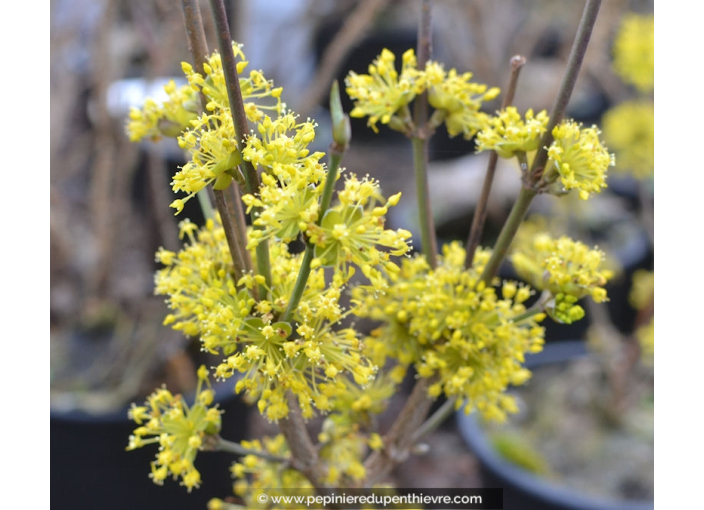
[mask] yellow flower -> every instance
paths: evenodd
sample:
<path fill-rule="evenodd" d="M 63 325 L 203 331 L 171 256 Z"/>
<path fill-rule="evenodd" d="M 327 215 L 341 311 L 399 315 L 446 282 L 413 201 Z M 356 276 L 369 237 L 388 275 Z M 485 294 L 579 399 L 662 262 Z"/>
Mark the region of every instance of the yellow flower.
<path fill-rule="evenodd" d="M 193 128 L 182 135 L 178 140 L 179 146 L 190 153 L 191 160 L 176 173 L 171 184 L 174 192 L 182 191 L 188 193 L 186 197 L 175 201 L 170 206 L 176 209 L 177 214 L 181 212 L 186 201 L 212 182 L 215 189 L 225 189 L 239 173 L 238 166 L 242 160 L 241 155 L 237 148 L 235 130 L 230 112 L 224 112 L 204 115 L 192 122 Z"/>
<path fill-rule="evenodd" d="M 453 137 L 459 134 L 463 134 L 464 138 L 469 139 L 479 131 L 487 126 L 489 117 L 488 115 L 480 111 L 483 102 L 492 100 L 498 96 L 501 90 L 495 87 L 488 89 L 487 85 L 470 82 L 473 73 L 458 74 L 455 69 L 445 72 L 442 65 L 432 61 L 427 63 L 425 71 L 425 77 L 428 90 L 428 99 L 431 106 L 442 112 L 449 135 Z"/>
<path fill-rule="evenodd" d="M 536 115 L 531 108 L 525 113 L 525 121 L 522 120 L 520 115 L 515 107 L 509 107 L 497 113 L 497 117 L 489 117 L 488 126 L 477 134 L 477 152 L 488 150 L 495 150 L 500 157 L 511 158 L 518 152 L 528 153 L 537 149 L 542 135 L 546 130 L 548 118 L 545 109 Z"/>
<path fill-rule="evenodd" d="M 390 260 L 390 255 L 400 256 L 406 254 L 410 249 L 407 241 L 411 236 L 410 232 L 400 229 L 395 231 L 384 228 L 385 218 L 389 207 L 397 204 L 400 198 L 400 193 L 389 198 L 383 206 L 375 206 L 378 200 L 383 200 L 380 194 L 378 181 L 367 178 L 360 180 L 354 174 L 350 174 L 345 181 L 345 187 L 338 195 L 339 203 L 327 211 L 321 222 L 320 226 L 310 225 L 306 233 L 314 245 L 317 265 L 328 266 L 345 269 L 349 263 L 357 265 L 370 280 L 374 281 L 379 275 L 376 265 L 393 271 L 395 265 Z M 390 253 L 382 249 L 388 248 Z"/>
<path fill-rule="evenodd" d="M 629 297 L 630 304 L 637 310 L 642 310 L 653 304 L 654 294 L 654 273 L 649 271 L 640 269 L 633 274 L 631 291 Z"/>
<path fill-rule="evenodd" d="M 296 115 L 289 111 L 286 114 L 273 120 L 269 116 L 265 116 L 263 120 L 257 124 L 257 131 L 260 136 L 254 135 L 248 137 L 246 147 L 243 151 L 244 159 L 267 169 L 281 180 L 288 179 L 295 179 L 311 165 L 318 173 L 322 174 L 322 167 L 317 161 L 325 154 L 319 151 L 311 154 L 307 147 L 315 138 L 315 123 L 309 120 L 298 124 Z"/>
<path fill-rule="evenodd" d="M 235 56 L 239 60 L 236 65 L 239 77 L 240 87 L 247 117 L 251 122 L 259 122 L 264 116 L 264 111 L 272 111 L 280 114 L 282 107 L 280 97 L 282 88 L 274 88 L 272 81 L 266 79 L 260 71 L 250 71 L 248 78 L 243 75 L 248 63 L 242 49 L 242 45 L 233 42 L 232 46 Z M 220 54 L 216 51 L 208 57 L 203 65 L 205 77 L 196 72 L 190 64 L 183 62 L 182 69 L 190 84 L 197 90 L 202 91 L 208 102 L 206 107 L 208 111 L 229 110 L 229 101 L 226 82 Z"/>
<path fill-rule="evenodd" d="M 637 329 L 636 336 L 639 342 L 641 349 L 641 358 L 644 363 L 652 366 L 654 358 L 654 316 L 648 324 Z"/>
<path fill-rule="evenodd" d="M 168 265 L 156 274 L 156 294 L 167 295 L 167 303 L 171 311 L 165 322 L 188 335 L 199 336 L 203 350 L 227 357 L 216 367 L 215 376 L 219 379 L 230 378 L 236 373 L 243 374 L 235 389 L 246 392 L 256 401 L 261 412 L 272 421 L 287 417 L 289 409 L 285 395 L 289 390 L 298 397 L 304 416 L 311 417 L 314 413 L 313 405 L 324 411 L 331 409 L 330 399 L 341 393 L 350 392 L 345 385 L 337 386 L 334 392 L 321 389 L 321 384 L 349 379 L 364 387 L 373 381 L 377 369 L 362 353 L 362 345 L 353 329 L 338 327 L 346 315 L 339 303 L 341 292 L 339 279 L 327 282 L 322 268 L 311 271 L 307 287 L 290 323 L 275 320 L 285 312 L 299 272 L 303 254 L 291 255 L 284 243 L 272 243 L 270 252 L 272 277 L 267 300 L 257 303 L 252 296 L 253 288 L 262 282 L 260 276 L 235 275 L 224 232 L 221 226 L 210 219 L 202 229 L 194 230 L 191 222 L 182 222 L 182 231 L 191 243 L 177 254 L 160 250 L 157 257 Z"/>
<path fill-rule="evenodd" d="M 624 82 L 634 85 L 640 92 L 645 93 L 652 91 L 654 84 L 654 15 L 644 16 L 630 13 L 624 17 L 614 42 L 614 69 Z"/>
<path fill-rule="evenodd" d="M 194 488 L 199 487 L 201 481 L 200 474 L 193 464 L 206 436 L 219 434 L 221 424 L 221 413 L 216 406 L 210 407 L 214 394 L 209 381 L 207 369 L 203 365 L 198 371 L 198 381 L 195 402 L 189 407 L 180 395 L 173 395 L 163 387 L 157 390 L 148 397 L 145 406 L 137 407 L 133 404 L 128 417 L 139 425 L 146 423 L 136 429 L 129 439 L 127 450 L 133 450 L 148 444 L 159 444 L 159 450 L 151 466 L 150 478 L 160 486 L 170 473 L 174 479 L 181 477 L 181 485 L 185 486 L 189 492 Z"/>
<path fill-rule="evenodd" d="M 565 190 L 578 189 L 580 198 L 587 200 L 590 193 L 600 193 L 602 189 L 606 187 L 606 172 L 609 166 L 614 166 L 614 157 L 608 152 L 599 139 L 599 130 L 594 126 L 590 128 L 582 128 L 580 124 L 570 121 L 565 121 L 553 129 L 554 142 L 548 150 L 549 161 L 545 173 L 546 178 L 550 181 L 557 177 L 557 173 Z"/>
<path fill-rule="evenodd" d="M 189 126 L 191 121 L 197 117 L 198 105 L 197 91 L 188 84 L 177 88 L 176 83 L 172 80 L 165 85 L 164 89 L 168 95 L 168 100 L 159 105 L 152 99 L 147 99 L 142 108 L 131 108 L 128 121 L 126 127 L 126 131 L 133 143 L 146 138 L 156 141 L 164 135 L 172 137 L 176 137 Z"/>
<path fill-rule="evenodd" d="M 424 88 L 420 73 L 417 69 L 416 57 L 412 49 L 407 50 L 402 57 L 402 70 L 400 76 L 395 68 L 395 55 L 385 48 L 375 61 L 370 65 L 368 70 L 369 74 L 360 75 L 351 71 L 345 80 L 347 94 L 355 101 L 355 107 L 350 113 L 351 117 L 362 117 L 369 116 L 368 125 L 377 133 L 376 123 L 389 124 L 392 117 L 402 108 L 410 103 Z"/>
<path fill-rule="evenodd" d="M 617 171 L 630 173 L 635 177 L 641 179 L 653 176 L 654 164 L 654 107 L 652 101 L 627 101 L 611 109 L 604 115 L 603 122 L 604 137 L 618 157 Z"/>
<path fill-rule="evenodd" d="M 590 249 L 582 243 L 564 236 L 554 240 L 547 232 L 540 232 L 517 247 L 511 256 L 511 260 L 518 275 L 536 289 L 550 291 L 555 301 L 546 311 L 558 322 L 571 323 L 584 317 L 584 311 L 576 302 L 586 296 L 590 296 L 597 302 L 607 301 L 607 293 L 604 287 L 608 280 L 613 276 L 612 272 L 603 268 L 604 253 L 596 248 Z"/>
<path fill-rule="evenodd" d="M 393 276 L 383 294 L 359 287 L 353 290 L 354 314 L 382 322 L 382 326 L 366 339 L 367 349 L 375 353 L 375 363 L 382 364 L 384 356 L 393 359 L 402 365 L 414 365 L 419 376 L 426 378 L 436 377 L 437 381 L 428 389 L 432 398 L 444 393 L 448 397 L 457 396 L 466 401 L 466 410 L 478 409 L 486 418 L 500 420 L 515 408 L 510 397 L 504 395 L 507 385 L 524 383 L 530 373 L 521 366 L 525 353 L 541 351 L 543 342 L 543 329 L 536 323 L 543 318 L 535 316 L 516 322 L 512 320 L 526 311 L 523 303 L 531 293 L 528 288 L 508 282 L 501 298 L 497 294 L 497 290 L 481 281 L 480 274 L 489 257 L 488 251 L 478 250 L 473 269 L 464 269 L 465 252 L 457 242 L 445 247 L 436 269 L 432 271 L 423 257 L 403 260 L 399 273 Z"/>
<path fill-rule="evenodd" d="M 234 493 L 245 500 L 245 506 L 236 508 L 268 508 L 260 503 L 256 497 L 263 490 L 270 495 L 282 490 L 298 489 L 296 494 L 315 494 L 313 487 L 304 475 L 296 469 L 278 462 L 253 455 L 248 455 L 232 465 L 230 469 L 232 475 L 236 480 L 234 484 Z M 285 458 L 291 457 L 289 448 L 283 435 L 279 434 L 273 437 L 265 436 L 262 440 L 242 441 L 241 445 L 245 448 L 275 456 Z M 280 504 L 274 508 L 285 508 L 287 505 Z"/>

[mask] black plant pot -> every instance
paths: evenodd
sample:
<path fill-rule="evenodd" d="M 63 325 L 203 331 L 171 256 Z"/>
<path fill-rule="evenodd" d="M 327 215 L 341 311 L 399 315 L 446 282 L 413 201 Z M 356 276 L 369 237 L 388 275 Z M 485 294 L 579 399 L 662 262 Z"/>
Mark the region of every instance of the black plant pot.
<path fill-rule="evenodd" d="M 460 433 L 469 447 L 479 460 L 481 474 L 486 488 L 503 488 L 503 509 L 508 510 L 652 510 L 655 503 L 646 501 L 618 501 L 592 497 L 548 481 L 514 465 L 504 459 L 495 451 L 477 419 L 475 414 L 466 415 L 460 410 L 456 415 Z M 542 353 L 526 356 L 526 365 L 530 368 L 569 361 L 581 356 L 587 355 L 586 347 L 582 341 L 572 341 L 547 345 Z"/>
<path fill-rule="evenodd" d="M 137 425 L 127 419 L 127 408 L 120 412 L 98 416 L 76 411 L 62 413 L 52 411 L 50 420 L 51 508 L 55 510 L 123 510 L 160 509 L 181 510 L 204 509 L 211 498 L 232 495 L 232 482 L 228 468 L 234 460 L 231 454 L 220 452 L 201 452 L 195 462 L 196 467 L 201 473 L 202 485 L 190 493 L 169 477 L 162 486 L 155 485 L 148 476 L 151 464 L 157 452 L 157 445 L 149 445 L 133 451 L 125 451 L 129 436 Z M 216 401 L 225 412 L 222 419 L 222 436 L 229 440 L 239 441 L 245 438 L 248 407 L 233 391 L 234 381 L 214 386 L 216 390 Z"/>

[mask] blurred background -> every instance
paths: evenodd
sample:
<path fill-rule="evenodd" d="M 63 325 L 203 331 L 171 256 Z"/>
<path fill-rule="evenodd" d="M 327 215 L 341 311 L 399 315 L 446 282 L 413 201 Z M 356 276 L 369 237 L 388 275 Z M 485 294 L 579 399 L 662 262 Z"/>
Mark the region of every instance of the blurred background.
<path fill-rule="evenodd" d="M 174 199 L 168 182 L 185 159 L 171 138 L 156 144 L 131 144 L 123 131 L 130 106 L 140 106 L 146 97 L 164 98 L 163 85 L 168 79 L 182 80 L 180 62 L 190 60 L 179 2 L 163 0 L 52 0 L 51 5 L 51 417 L 52 502 L 58 508 L 93 508 L 84 502 L 99 500 L 101 508 L 126 508 L 118 498 L 127 491 L 141 502 L 127 508 L 166 508 L 167 489 L 155 487 L 147 477 L 153 452 L 124 452 L 131 426 L 126 419 L 126 408 L 164 382 L 172 391 L 190 392 L 195 386 L 195 367 L 200 363 L 213 363 L 199 353 L 197 342 L 160 324 L 167 311 L 162 298 L 153 296 L 154 254 L 159 246 L 179 250 L 177 222 L 185 217 L 203 222 L 195 200 L 177 219 L 167 205 Z M 326 150 L 331 140 L 327 93 L 333 79 L 342 81 L 349 70 L 363 73 L 384 47 L 399 55 L 416 44 L 418 0 L 229 0 L 232 37 L 243 44 L 251 68 L 259 68 L 280 87 L 289 108 L 320 123 L 313 150 Z M 529 60 L 521 73 L 515 103 L 519 111 L 551 109 L 584 2 L 557 0 L 438 0 L 433 9 L 433 59 L 474 75 L 474 81 L 503 88 L 508 80 L 510 56 L 521 54 Z M 628 300 L 635 272 L 652 269 L 653 181 L 624 170 L 611 173 L 608 190 L 585 205 L 568 198 L 539 197 L 530 212 L 564 220 L 580 240 L 607 250 L 618 275 L 609 291 L 611 300 L 606 310 L 588 310 L 587 320 L 576 327 L 554 326 L 548 329 L 548 341 L 585 340 L 588 326 L 602 316 L 620 334 L 630 336 L 638 326 L 638 309 Z M 450 139 L 442 127 L 431 141 L 430 187 L 440 241 L 466 240 L 489 156 L 474 153 L 474 140 Z M 613 42 L 627 13 L 653 14 L 653 3 L 647 0 L 611 0 L 603 4 L 567 115 L 583 123 L 601 125 L 605 112 L 640 95 L 613 71 Z M 382 127 L 376 136 L 362 119 L 352 120 L 352 145 L 343 163 L 349 171 L 378 177 L 387 196 L 402 190 L 405 197 L 390 218 L 392 228 L 403 227 L 417 233 L 410 143 L 401 134 Z M 451 423 L 429 438 L 430 453 L 403 466 L 396 473 L 398 486 L 481 486 L 480 465 Z M 492 244 L 519 189 L 518 169 L 510 162 L 498 167 L 482 246 Z M 198 494 L 188 495 L 176 485 L 170 508 L 201 508 L 210 497 L 229 494 L 228 458 L 222 457 Z M 231 422 L 230 439 L 241 439 L 247 431 L 267 428 L 223 387 L 224 423 Z M 208 2 L 200 2 L 211 51 L 216 48 Z M 484 106 L 487 113 L 499 108 L 500 98 Z M 97 481 L 78 485 L 79 474 Z M 346 111 L 352 103 L 342 94 Z M 111 476 L 117 488 L 107 487 Z M 512 275 L 509 265 L 502 276 Z"/>

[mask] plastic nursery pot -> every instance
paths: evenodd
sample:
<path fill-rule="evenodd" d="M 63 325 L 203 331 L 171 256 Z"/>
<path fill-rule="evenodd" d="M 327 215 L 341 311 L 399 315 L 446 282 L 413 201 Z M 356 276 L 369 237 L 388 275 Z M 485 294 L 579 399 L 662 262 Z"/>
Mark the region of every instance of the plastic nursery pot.
<path fill-rule="evenodd" d="M 232 454 L 221 452 L 201 452 L 195 462 L 196 468 L 201 472 L 202 485 L 190 493 L 176 481 L 168 477 L 163 486 L 156 486 L 149 477 L 150 465 L 157 452 L 157 445 L 149 445 L 133 451 L 125 451 L 129 436 L 137 425 L 127 418 L 127 407 L 121 411 L 103 415 L 93 415 L 78 411 L 58 412 L 52 410 L 50 419 L 51 509 L 56 510 L 86 510 L 90 509 L 113 510 L 161 508 L 189 510 L 206 507 L 207 502 L 214 497 L 223 497 L 233 494 L 229 467 L 235 459 Z M 234 380 L 212 386 L 217 391 L 215 400 L 224 411 L 221 435 L 228 440 L 239 441 L 246 437 L 248 407 L 234 391 Z M 192 402 L 192 396 L 186 400 Z"/>
<path fill-rule="evenodd" d="M 581 493 L 576 490 L 548 481 L 505 460 L 494 449 L 475 414 L 466 415 L 461 409 L 456 415 L 459 430 L 465 442 L 478 459 L 484 486 L 492 488 L 498 487 L 503 488 L 504 510 L 651 510 L 655 507 L 653 501 L 614 500 L 599 498 Z M 587 354 L 584 343 L 580 341 L 569 341 L 549 345 L 540 353 L 526 357 L 526 365 L 531 368 L 565 362 Z"/>

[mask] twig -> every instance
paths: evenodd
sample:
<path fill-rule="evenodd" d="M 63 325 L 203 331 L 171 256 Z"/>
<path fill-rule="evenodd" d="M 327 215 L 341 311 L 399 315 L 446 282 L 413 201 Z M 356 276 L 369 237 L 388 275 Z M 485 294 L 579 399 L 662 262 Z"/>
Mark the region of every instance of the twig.
<path fill-rule="evenodd" d="M 252 265 L 246 247 L 247 243 L 246 230 L 241 227 L 237 212 L 241 207 L 240 203 L 236 201 L 231 193 L 225 193 L 221 190 L 214 190 L 213 192 L 217 208 L 220 216 L 235 270 L 238 275 L 245 271 L 251 270 Z M 199 6 L 197 0 L 182 0 L 182 6 L 188 41 L 188 45 L 192 55 L 194 67 L 199 74 L 205 75 L 203 65 L 208 52 L 208 48 Z M 206 190 L 201 190 L 198 197 L 199 201 L 207 199 Z M 201 92 L 201 102 L 204 110 L 207 101 Z M 207 207 L 203 207 L 204 213 L 207 217 Z"/>
<path fill-rule="evenodd" d="M 572 93 L 585 55 L 602 0 L 587 0 L 569 57 L 565 73 L 561 82 L 558 93 L 552 108 L 547 128 L 541 140 L 540 147 L 533 162 L 531 169 L 531 174 L 535 174 L 537 170 L 542 170 L 547 161 L 547 149 L 553 142 L 553 130 L 562 120 Z"/>
<path fill-rule="evenodd" d="M 434 269 L 437 264 L 437 243 L 430 200 L 427 173 L 430 130 L 427 124 L 428 114 L 428 97 L 427 91 L 416 97 L 414 107 L 414 122 L 417 127 L 412 137 L 414 166 L 416 184 L 417 202 L 419 213 L 419 221 L 421 233 L 422 249 L 430 267 Z M 432 54 L 431 29 L 431 0 L 422 0 L 418 29 L 417 64 L 419 70 L 424 70 L 427 62 Z"/>
<path fill-rule="evenodd" d="M 479 201 L 475 211 L 466 247 L 466 254 L 465 267 L 468 269 L 472 267 L 475 253 L 480 241 L 486 219 L 488 201 L 493 181 L 498 160 L 498 155 L 496 151 L 492 151 L 490 157 Z M 526 61 L 525 57 L 517 55 L 510 59 L 510 75 L 508 87 L 502 103 L 502 109 L 506 108 L 513 103 L 520 70 Z"/>
<path fill-rule="evenodd" d="M 446 400 L 446 402 L 418 428 L 412 437 L 412 444 L 415 444 L 422 440 L 426 435 L 435 430 L 454 412 L 457 399 L 455 396 Z"/>
<path fill-rule="evenodd" d="M 317 450 L 312 442 L 301 414 L 300 408 L 294 396 L 288 393 L 288 402 L 289 412 L 287 417 L 279 421 L 279 427 L 287 442 L 289 448 L 292 454 L 292 466 L 306 476 L 315 488 L 320 486 L 319 481 L 323 478 Z"/>
<path fill-rule="evenodd" d="M 312 80 L 312 84 L 308 89 L 298 108 L 303 118 L 307 116 L 319 102 L 328 89 L 336 73 L 351 50 L 364 36 L 374 19 L 388 4 L 390 0 L 363 0 L 347 19 L 342 27 L 327 47 L 321 59 L 320 63 Z"/>
<path fill-rule="evenodd" d="M 371 486 L 389 473 L 396 464 L 406 458 L 413 443 L 411 436 L 422 423 L 432 404 L 432 400 L 428 399 L 428 391 L 431 381 L 426 378 L 420 378 L 416 383 L 412 392 L 388 433 L 384 437 L 384 448 L 380 451 L 372 453 L 365 462 L 367 473 L 366 484 Z M 436 268 L 437 244 L 429 196 L 427 177 L 429 126 L 427 124 L 428 114 L 428 99 L 426 92 L 415 99 L 414 121 L 417 128 L 412 138 L 414 162 L 423 251 L 431 268 Z M 421 12 L 419 20 L 417 57 L 418 69 L 423 70 L 432 53 L 431 38 L 431 0 L 422 0 Z"/>
<path fill-rule="evenodd" d="M 389 474 L 395 465 L 406 459 L 414 443 L 413 438 L 415 433 L 421 426 L 433 402 L 428 396 L 428 389 L 434 381 L 427 378 L 421 378 L 415 385 L 409 397 L 388 433 L 383 438 L 384 446 L 382 450 L 372 453 L 364 463 L 367 475 L 365 486 L 372 486 L 380 481 Z"/>
<path fill-rule="evenodd" d="M 238 150 L 242 153 L 245 135 L 249 132 L 239 80 L 236 61 L 233 49 L 225 7 L 223 0 L 210 0 L 211 9 L 215 23 L 216 35 L 221 55 L 223 70 L 228 91 L 228 97 L 236 134 L 235 140 Z M 266 286 L 271 287 L 271 272 L 268 241 L 264 240 L 258 244 L 256 249 L 258 274 L 265 278 Z M 245 179 L 246 192 L 255 195 L 259 190 L 259 177 L 252 163 L 244 160 L 241 165 Z M 251 213 L 253 223 L 260 212 L 258 208 L 254 208 Z M 267 295 L 264 286 L 260 286 L 259 292 L 262 299 Z"/>
<path fill-rule="evenodd" d="M 242 456 L 253 455 L 272 462 L 289 463 L 290 459 L 271 454 L 258 450 L 254 450 L 243 447 L 241 444 L 226 440 L 219 436 L 215 436 L 207 445 L 208 449 L 212 449 L 214 451 L 221 451 L 236 454 L 234 455 Z"/>

